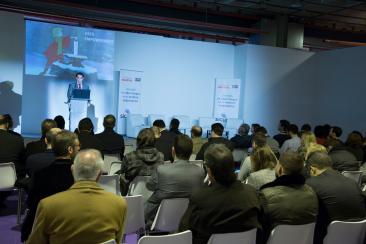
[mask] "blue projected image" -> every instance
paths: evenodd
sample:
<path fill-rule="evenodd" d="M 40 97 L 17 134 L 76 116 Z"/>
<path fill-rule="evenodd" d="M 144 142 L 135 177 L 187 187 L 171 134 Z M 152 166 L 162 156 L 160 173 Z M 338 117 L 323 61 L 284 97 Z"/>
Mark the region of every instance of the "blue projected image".
<path fill-rule="evenodd" d="M 51 77 L 64 78 L 72 77 L 77 72 L 82 72 L 88 76 L 90 80 L 113 80 L 114 49 L 115 33 L 112 31 L 55 24 L 33 21 L 26 21 L 26 42 L 25 75 L 38 75 Z"/>

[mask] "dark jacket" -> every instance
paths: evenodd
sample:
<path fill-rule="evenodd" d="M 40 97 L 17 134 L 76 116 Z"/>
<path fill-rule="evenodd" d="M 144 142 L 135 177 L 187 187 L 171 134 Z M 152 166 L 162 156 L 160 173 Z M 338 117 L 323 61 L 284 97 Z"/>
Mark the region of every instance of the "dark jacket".
<path fill-rule="evenodd" d="M 121 159 L 123 158 L 125 147 L 123 136 L 117 133 L 112 129 L 108 128 L 106 128 L 103 132 L 96 135 L 95 135 L 103 145 L 103 153 L 106 154 L 119 154 Z"/>
<path fill-rule="evenodd" d="M 103 152 L 103 145 L 101 141 L 94 135 L 90 134 L 86 132 L 81 131 L 78 135 L 78 138 L 80 142 L 80 149 L 94 149 L 99 150 L 102 154 Z"/>
<path fill-rule="evenodd" d="M 355 171 L 359 170 L 359 163 L 357 159 L 353 153 L 349 151 L 347 147 L 341 145 L 336 147 L 334 147 L 329 153 L 330 158 L 331 157 L 332 161 L 332 165 L 333 169 L 340 171 L 346 171 L 344 170 L 351 171 Z"/>
<path fill-rule="evenodd" d="M 316 217 L 318 213 L 318 200 L 315 192 L 311 188 L 311 187 L 305 184 L 305 178 L 301 175 L 284 175 L 279 177 L 275 180 L 262 186 L 260 189 L 260 196 L 263 209 L 263 225 L 264 241 L 268 238 L 270 232 L 275 226 L 284 224 L 289 225 L 295 225 L 311 223 L 316 221 Z"/>
<path fill-rule="evenodd" d="M 233 143 L 227 139 L 222 137 L 212 137 L 207 140 L 209 141 L 204 144 L 203 145 L 200 150 L 196 156 L 196 160 L 204 160 L 204 154 L 208 147 L 213 144 L 223 144 L 229 149 L 232 151 L 233 151 L 234 147 Z"/>
<path fill-rule="evenodd" d="M 246 135 L 242 136 L 237 134 L 229 140 L 234 144 L 234 148 L 246 149 L 251 147 L 252 141 L 252 137 L 248 135 Z"/>
<path fill-rule="evenodd" d="M 161 137 L 156 140 L 155 146 L 157 150 L 163 153 L 164 157 L 164 161 L 168 161 L 168 160 L 172 162 L 173 160 L 172 152 L 172 148 L 174 143 L 175 137 L 178 135 L 173 132 L 167 130 L 163 130 L 161 133 Z"/>
<path fill-rule="evenodd" d="M 22 241 L 26 240 L 31 232 L 37 208 L 38 204 L 42 199 L 52 195 L 66 190 L 72 186 L 74 182 L 74 179 L 72 175 L 71 168 L 72 163 L 71 160 L 65 159 L 56 159 L 52 164 L 34 173 L 32 178 L 32 182 L 27 201 L 29 211 L 26 217 L 22 226 L 21 233 L 21 237 Z"/>
<path fill-rule="evenodd" d="M 318 196 L 319 202 L 319 213 L 315 230 L 314 241 L 315 244 L 322 243 L 327 231 L 327 227 L 331 221 L 340 220 L 338 221 L 354 220 L 364 218 L 366 214 L 365 205 L 365 199 L 359 187 L 355 181 L 345 177 L 335 170 L 329 169 L 317 176 L 307 179 L 306 183 L 311 186 Z"/>
<path fill-rule="evenodd" d="M 25 157 L 27 158 L 31 155 L 38 153 L 42 153 L 46 151 L 47 147 L 46 142 L 45 144 L 45 139 L 43 137 L 39 139 L 40 140 L 29 142 L 26 146 L 25 153 Z"/>
<path fill-rule="evenodd" d="M 290 139 L 292 138 L 288 135 L 284 133 L 280 133 L 272 137 L 279 143 L 279 147 L 281 148 L 283 144 L 286 140 Z"/>
<path fill-rule="evenodd" d="M 55 161 L 55 157 L 53 152 L 52 149 L 47 149 L 45 152 L 41 153 L 34 154 L 28 157 L 26 161 L 26 171 L 28 175 L 28 176 L 32 177 L 32 176 L 35 172 L 40 170 L 48 166 L 53 162 Z"/>
<path fill-rule="evenodd" d="M 25 169 L 24 146 L 24 142 L 22 137 L 11 134 L 8 132 L 4 130 L 0 130 L 0 163 L 6 163 L 13 162 L 15 165 L 17 173 L 17 177 L 21 178 L 25 176 Z"/>
<path fill-rule="evenodd" d="M 218 183 L 214 183 L 209 186 L 204 186 L 195 192 L 190 199 L 189 205 L 187 210 L 182 218 L 179 229 L 180 231 L 191 230 L 193 234 L 193 244 L 206 244 L 211 235 L 215 233 L 221 233 L 240 232 L 261 227 L 258 220 L 258 216 L 260 209 L 259 199 L 254 188 L 248 185 L 243 184 L 236 180 L 231 186 L 224 186 Z"/>
<path fill-rule="evenodd" d="M 138 149 L 127 154 L 125 156 L 122 161 L 121 170 L 117 173 L 125 173 L 125 177 L 129 182 L 133 180 L 136 176 L 151 176 L 152 173 L 158 165 L 163 164 L 164 158 L 163 154 L 155 148 L 145 148 L 143 149 Z"/>

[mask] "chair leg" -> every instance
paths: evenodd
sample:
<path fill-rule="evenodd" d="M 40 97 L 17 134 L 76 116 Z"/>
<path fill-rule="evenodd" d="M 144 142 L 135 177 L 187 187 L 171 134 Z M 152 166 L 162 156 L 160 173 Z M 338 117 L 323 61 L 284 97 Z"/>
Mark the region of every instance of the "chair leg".
<path fill-rule="evenodd" d="M 22 203 L 23 190 L 24 189 L 20 188 L 18 190 L 18 199 L 17 214 L 17 224 L 20 224 L 21 220 Z"/>

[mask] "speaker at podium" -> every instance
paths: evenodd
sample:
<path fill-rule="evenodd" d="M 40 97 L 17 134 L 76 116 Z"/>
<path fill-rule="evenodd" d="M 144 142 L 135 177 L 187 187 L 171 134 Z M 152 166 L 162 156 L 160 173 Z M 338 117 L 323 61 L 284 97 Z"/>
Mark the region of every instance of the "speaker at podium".
<path fill-rule="evenodd" d="M 85 89 L 81 89 L 72 84 L 69 84 L 68 95 L 68 101 L 67 103 L 69 107 L 69 129 L 70 131 L 74 131 L 78 126 L 79 121 L 87 116 L 88 107 L 90 103 L 90 90 L 88 87 Z"/>

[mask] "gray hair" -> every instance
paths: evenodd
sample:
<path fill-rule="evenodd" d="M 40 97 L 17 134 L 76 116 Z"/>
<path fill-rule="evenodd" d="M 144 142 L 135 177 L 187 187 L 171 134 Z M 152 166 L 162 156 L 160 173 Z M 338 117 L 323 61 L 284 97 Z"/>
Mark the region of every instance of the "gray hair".
<path fill-rule="evenodd" d="M 241 125 L 240 126 L 238 129 L 238 134 L 241 136 L 248 135 L 250 128 L 251 127 L 247 124 L 245 123 Z"/>
<path fill-rule="evenodd" d="M 83 150 L 79 151 L 74 160 L 73 169 L 73 173 L 74 179 L 75 181 L 88 180 L 95 181 L 102 170 L 102 168 L 104 164 L 101 154 L 98 150 L 92 149 L 86 149 L 88 150 Z"/>

